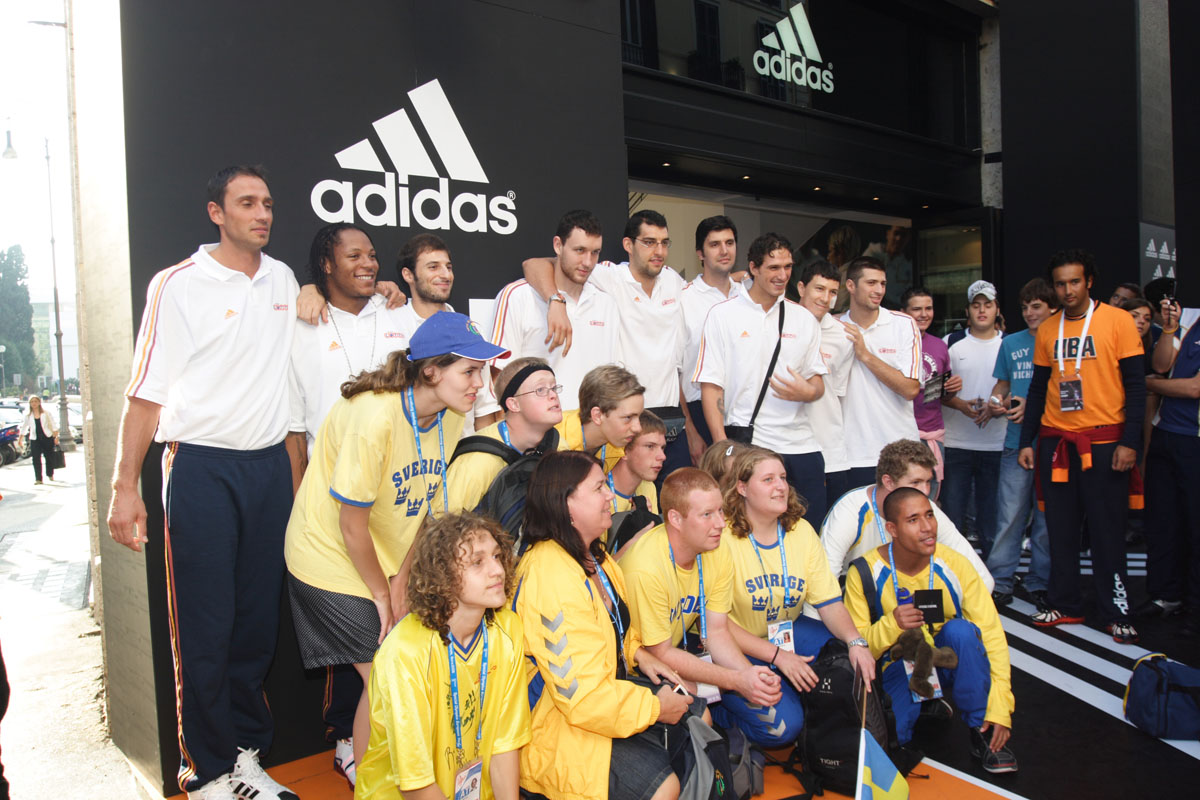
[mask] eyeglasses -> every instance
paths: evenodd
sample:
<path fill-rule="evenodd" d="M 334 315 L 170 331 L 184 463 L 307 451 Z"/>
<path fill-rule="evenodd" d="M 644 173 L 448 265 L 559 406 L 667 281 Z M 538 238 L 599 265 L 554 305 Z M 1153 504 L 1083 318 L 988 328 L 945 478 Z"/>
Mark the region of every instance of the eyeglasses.
<path fill-rule="evenodd" d="M 552 392 L 556 397 L 560 394 L 563 387 L 561 384 L 550 386 L 540 386 L 535 389 L 524 392 L 513 394 L 514 398 L 530 394 L 535 394 L 541 398 L 545 398 Z"/>
<path fill-rule="evenodd" d="M 644 247 L 651 250 L 658 248 L 660 245 L 669 250 L 672 241 L 668 238 L 660 240 L 649 238 L 639 238 L 635 240 Z"/>

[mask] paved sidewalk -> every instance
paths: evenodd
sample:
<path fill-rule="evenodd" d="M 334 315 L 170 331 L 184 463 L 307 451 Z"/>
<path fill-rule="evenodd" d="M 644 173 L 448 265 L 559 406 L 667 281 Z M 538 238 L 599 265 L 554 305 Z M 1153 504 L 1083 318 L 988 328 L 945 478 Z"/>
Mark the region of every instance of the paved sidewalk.
<path fill-rule="evenodd" d="M 83 453 L 67 453 L 67 468 L 57 473 L 60 480 L 35 487 L 29 459 L 0 469 L 0 624 L 0 640 L 12 690 L 10 707 L 0 726 L 4 768 L 13 800 L 41 800 L 45 798 L 124 799 L 134 796 L 133 780 L 123 756 L 109 741 L 103 715 L 100 632 L 89 612 L 89 550 Z"/>

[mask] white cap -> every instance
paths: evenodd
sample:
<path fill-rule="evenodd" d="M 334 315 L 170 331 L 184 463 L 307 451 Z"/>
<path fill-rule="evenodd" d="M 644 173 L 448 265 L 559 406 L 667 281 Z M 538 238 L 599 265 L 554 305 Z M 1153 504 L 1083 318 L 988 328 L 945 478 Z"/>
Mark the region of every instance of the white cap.
<path fill-rule="evenodd" d="M 968 303 L 972 302 L 977 296 L 982 295 L 994 302 L 997 296 L 996 287 L 991 283 L 984 280 L 976 280 L 969 288 L 967 294 Z"/>

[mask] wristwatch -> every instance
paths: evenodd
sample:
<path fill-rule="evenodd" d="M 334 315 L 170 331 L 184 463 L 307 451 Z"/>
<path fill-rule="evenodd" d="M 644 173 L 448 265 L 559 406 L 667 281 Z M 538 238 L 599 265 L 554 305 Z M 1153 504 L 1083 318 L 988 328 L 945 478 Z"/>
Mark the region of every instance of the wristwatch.
<path fill-rule="evenodd" d="M 869 648 L 869 644 L 865 638 L 859 637 L 845 643 L 848 647 L 857 646 Z"/>
<path fill-rule="evenodd" d="M 566 305 L 566 298 L 560 290 L 550 296 L 548 302 L 553 302 L 555 301 L 560 302 Z"/>

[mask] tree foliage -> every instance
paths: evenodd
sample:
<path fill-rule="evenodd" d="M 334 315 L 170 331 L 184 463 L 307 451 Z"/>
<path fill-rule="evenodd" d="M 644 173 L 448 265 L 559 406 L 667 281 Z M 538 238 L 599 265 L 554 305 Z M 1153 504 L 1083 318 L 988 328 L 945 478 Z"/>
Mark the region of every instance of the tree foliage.
<path fill-rule="evenodd" d="M 36 384 L 36 376 L 40 373 L 40 364 L 34 349 L 33 310 L 26 281 L 27 271 L 24 254 L 20 245 L 15 245 L 0 252 L 0 344 L 6 345 L 6 351 L 3 357 L 7 387 L 11 389 L 13 374 L 22 374 L 22 383 L 27 387 Z"/>

